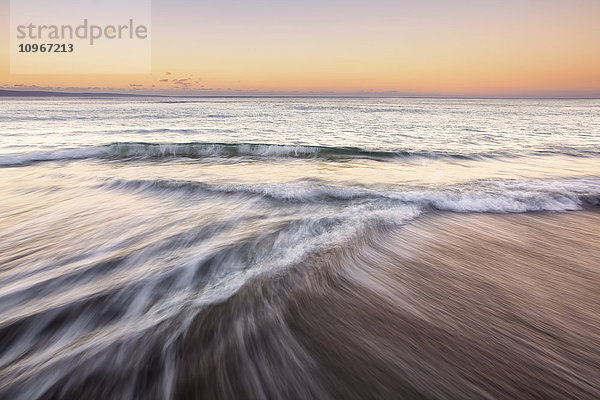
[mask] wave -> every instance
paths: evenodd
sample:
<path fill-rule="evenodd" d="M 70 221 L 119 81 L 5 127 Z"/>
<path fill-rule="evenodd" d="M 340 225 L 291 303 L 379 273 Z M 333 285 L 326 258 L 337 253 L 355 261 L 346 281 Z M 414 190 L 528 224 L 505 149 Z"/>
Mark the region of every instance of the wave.
<path fill-rule="evenodd" d="M 186 195 L 224 195 L 257 196 L 269 200 L 296 203 L 319 203 L 356 201 L 361 202 L 390 201 L 390 208 L 400 204 L 416 206 L 421 210 L 431 210 L 461 212 L 500 213 L 516 213 L 542 211 L 573 211 L 600 205 L 600 182 L 590 179 L 518 182 L 495 181 L 483 182 L 476 182 L 470 186 L 464 185 L 435 188 L 400 188 L 376 189 L 364 187 L 344 187 L 322 184 L 284 183 L 268 184 L 216 184 L 193 181 L 165 180 L 128 180 L 111 178 L 97 186 L 103 188 L 124 190 L 170 196 L 175 194 Z"/>
<path fill-rule="evenodd" d="M 225 158 L 246 157 L 264 159 L 283 159 L 287 158 L 314 159 L 337 161 L 356 159 L 368 159 L 378 161 L 388 161 L 410 157 L 471 159 L 480 157 L 485 155 L 473 155 L 427 152 L 393 151 L 370 150 L 353 147 L 340 147 L 238 143 L 175 143 L 169 144 L 120 142 L 107 145 L 79 148 L 62 149 L 50 151 L 2 155 L 0 159 L 0 166 L 17 166 L 46 161 L 59 161 L 89 159 L 117 159 L 121 160 L 140 159 L 189 158 L 197 159 L 208 158 Z"/>
<path fill-rule="evenodd" d="M 217 159 L 244 158 L 265 160 L 290 159 L 310 159 L 341 162 L 360 159 L 384 162 L 403 161 L 407 159 L 436 159 L 479 160 L 489 158 L 516 158 L 529 155 L 538 156 L 549 156 L 560 155 L 578 157 L 599 156 L 599 152 L 592 150 L 585 150 L 570 148 L 539 150 L 529 153 L 518 154 L 506 151 L 471 153 L 453 153 L 441 151 L 375 150 L 352 147 L 262 144 L 258 143 L 205 143 L 201 142 L 179 143 L 118 142 L 106 145 L 9 154 L 0 155 L 0 167 L 23 166 L 40 162 L 94 159 L 119 160 L 125 161 L 134 160 L 157 160 L 182 158 L 199 159 Z"/>

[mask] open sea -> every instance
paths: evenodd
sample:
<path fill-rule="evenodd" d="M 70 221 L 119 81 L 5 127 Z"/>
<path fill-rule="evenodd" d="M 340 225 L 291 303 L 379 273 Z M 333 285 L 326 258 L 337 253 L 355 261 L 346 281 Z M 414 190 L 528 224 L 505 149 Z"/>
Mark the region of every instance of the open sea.
<path fill-rule="evenodd" d="M 600 288 L 600 263 L 585 246 L 599 226 L 595 214 L 600 202 L 600 100 L 316 98 L 1 98 L 0 102 L 0 399 L 101 399 L 248 398 L 256 399 L 423 398 L 595 398 L 600 395 Z M 540 259 L 560 248 L 541 268 L 503 270 L 502 252 L 512 252 L 509 260 Z M 552 242 L 554 233 L 563 235 L 560 244 Z M 467 240 L 472 224 L 480 227 Z"/>

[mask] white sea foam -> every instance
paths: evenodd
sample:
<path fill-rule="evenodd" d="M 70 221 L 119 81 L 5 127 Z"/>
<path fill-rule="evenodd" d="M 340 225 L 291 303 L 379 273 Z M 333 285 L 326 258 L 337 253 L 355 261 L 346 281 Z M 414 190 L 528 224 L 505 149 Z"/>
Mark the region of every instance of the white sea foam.
<path fill-rule="evenodd" d="M 515 213 L 533 211 L 563 211 L 578 210 L 588 205 L 595 205 L 600 197 L 600 181 L 596 179 L 581 179 L 516 182 L 493 181 L 484 183 L 475 182 L 470 185 L 451 186 L 435 188 L 407 188 L 371 189 L 363 187 L 350 187 L 292 183 L 272 184 L 212 184 L 193 181 L 137 180 L 109 179 L 100 186 L 109 188 L 159 193 L 167 195 L 179 193 L 196 193 L 222 195 L 230 194 L 256 196 L 260 196 L 278 201 L 286 201 L 303 203 L 347 201 L 374 202 L 384 200 L 390 200 L 397 204 L 409 204 L 418 206 L 423 209 L 432 209 L 457 212 L 474 212 Z"/>

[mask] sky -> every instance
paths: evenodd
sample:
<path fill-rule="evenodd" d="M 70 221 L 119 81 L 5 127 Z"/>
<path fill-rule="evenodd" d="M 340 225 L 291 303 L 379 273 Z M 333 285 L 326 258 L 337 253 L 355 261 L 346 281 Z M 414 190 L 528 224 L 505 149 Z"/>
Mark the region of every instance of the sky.
<path fill-rule="evenodd" d="M 290 1 L 286 0 L 203 0 L 152 0 L 151 25 L 151 73 L 133 74 L 11 74 L 8 50 L 0 52 L 0 89 L 52 90 L 174 94 L 192 95 L 201 94 L 249 95 L 272 94 L 365 94 L 421 96 L 527 97 L 600 97 L 600 0 L 500 0 L 478 1 L 456 0 L 391 1 L 321 0 Z M 10 49 L 9 0 L 0 1 L 0 42 L 0 48 Z M 97 62 L 112 62 L 109 58 Z"/>

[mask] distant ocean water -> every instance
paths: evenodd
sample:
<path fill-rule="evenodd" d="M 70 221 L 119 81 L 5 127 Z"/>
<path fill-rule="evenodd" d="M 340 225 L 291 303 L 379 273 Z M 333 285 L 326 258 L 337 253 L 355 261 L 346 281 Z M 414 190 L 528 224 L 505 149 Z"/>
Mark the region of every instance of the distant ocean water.
<path fill-rule="evenodd" d="M 108 398 L 171 398 L 176 392 L 180 344 L 202 310 L 226 301 L 256 279 L 284 274 L 308 258 L 390 230 L 435 212 L 494 213 L 562 212 L 596 208 L 600 202 L 600 100 L 542 100 L 230 98 L 4 99 L 0 104 L 0 397 L 27 399 L 73 397 L 74 393 L 101 394 Z M 279 345 L 290 351 L 296 344 L 281 336 Z M 316 388 L 299 397 L 318 397 Z M 91 387 L 95 392 L 77 392 Z"/>

